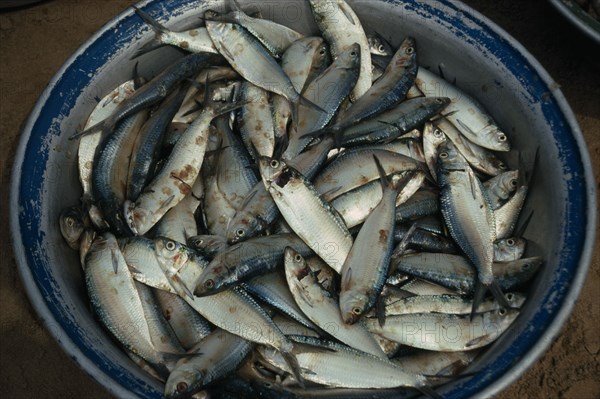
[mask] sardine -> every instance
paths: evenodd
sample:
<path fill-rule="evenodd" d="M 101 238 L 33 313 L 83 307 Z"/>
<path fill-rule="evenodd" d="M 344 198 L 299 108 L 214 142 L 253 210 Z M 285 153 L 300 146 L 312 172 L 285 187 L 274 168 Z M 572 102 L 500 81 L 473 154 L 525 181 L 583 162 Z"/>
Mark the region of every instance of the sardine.
<path fill-rule="evenodd" d="M 509 151 L 510 145 L 507 136 L 500 129 L 479 103 L 467 94 L 426 69 L 419 67 L 415 84 L 426 96 L 437 96 L 441 92 L 447 94 L 452 100 L 450 104 L 445 108 L 446 118 L 466 137 L 473 142 L 485 148 L 497 151 Z"/>
<path fill-rule="evenodd" d="M 331 55 L 334 60 L 351 46 L 355 43 L 359 43 L 361 56 L 360 63 L 360 75 L 351 95 L 351 99 L 355 101 L 359 98 L 371 87 L 372 81 L 371 59 L 368 40 L 360 21 L 355 13 L 345 0 L 309 0 L 314 18 L 324 38 L 330 46 Z"/>
<path fill-rule="evenodd" d="M 145 234 L 150 228 L 154 226 L 167 211 L 179 203 L 190 191 L 193 184 L 197 177 L 203 161 L 209 134 L 209 127 L 212 120 L 219 115 L 229 112 L 239 107 L 239 104 L 220 104 L 210 103 L 205 105 L 202 113 L 188 128 L 174 147 L 165 165 L 149 184 L 137 200 L 133 203 L 129 201 L 125 203 L 125 217 L 130 228 L 136 235 Z"/>
<path fill-rule="evenodd" d="M 350 234 L 344 222 L 328 202 L 323 199 L 315 187 L 302 175 L 295 169 L 289 166 L 285 162 L 262 157 L 259 162 L 262 179 L 265 186 L 272 197 L 285 220 L 296 234 L 320 257 L 339 273 L 353 242 Z M 320 229 L 314 229 L 317 225 Z"/>
<path fill-rule="evenodd" d="M 291 248 L 285 248 L 285 273 L 288 286 L 296 302 L 309 319 L 325 331 L 342 342 L 356 349 L 383 358 L 387 358 L 373 338 L 360 323 L 349 325 L 345 323 L 340 312 L 337 299 L 333 296 L 319 284 L 316 276 L 312 273 L 303 256 Z"/>
<path fill-rule="evenodd" d="M 475 314 L 470 321 L 469 315 L 459 315 L 439 313 L 406 314 L 386 317 L 386 323 L 381 327 L 376 319 L 369 319 L 365 321 L 370 330 L 387 338 L 413 347 L 436 351 L 451 352 L 477 349 L 490 344 L 506 331 L 519 314 L 519 310 L 509 309 L 501 309 L 493 311 Z"/>
<path fill-rule="evenodd" d="M 410 175 L 396 181 L 390 180 L 375 154 L 373 158 L 379 173 L 382 193 L 382 197 L 379 203 L 368 216 L 360 230 L 343 265 L 341 275 L 340 308 L 343 321 L 347 324 L 353 324 L 364 314 L 372 308 L 383 287 L 388 271 L 393 247 L 395 222 L 394 217 L 396 198 L 398 194 L 410 180 Z"/>
<path fill-rule="evenodd" d="M 170 399 L 187 398 L 201 390 L 205 386 L 223 377 L 236 370 L 253 348 L 253 343 L 221 329 L 217 329 L 199 343 L 190 351 L 192 355 L 178 361 L 165 384 L 165 397 Z"/>

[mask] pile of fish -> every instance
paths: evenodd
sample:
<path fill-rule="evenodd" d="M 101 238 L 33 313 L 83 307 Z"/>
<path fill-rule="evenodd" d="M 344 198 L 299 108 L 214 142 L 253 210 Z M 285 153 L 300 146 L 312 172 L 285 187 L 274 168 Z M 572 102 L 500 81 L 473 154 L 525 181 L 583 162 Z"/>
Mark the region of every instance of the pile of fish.
<path fill-rule="evenodd" d="M 522 258 L 526 243 L 522 236 L 527 223 L 520 216 L 530 183 L 527 170 L 509 170 L 497 154 L 511 150 L 508 139 L 478 102 L 439 76 L 418 65 L 416 40 L 407 36 L 396 49 L 375 33 L 367 34 L 355 12 L 342 0 L 309 0 L 321 36 L 305 36 L 280 24 L 246 13 L 233 2 L 229 12 L 206 11 L 201 27 L 181 32 L 170 31 L 139 8 L 135 11 L 155 31 L 155 37 L 136 52 L 136 57 L 164 45 L 178 46 L 187 53 L 148 81 L 136 75 L 100 100 L 81 131 L 71 137 L 78 140 L 79 174 L 83 189 L 81 204 L 63 210 L 59 225 L 68 244 L 79 253 L 94 314 L 136 364 L 165 384 L 165 397 L 178 398 L 211 391 L 215 397 L 359 397 L 376 392 L 379 397 L 396 397 L 404 389 L 416 389 L 431 397 L 439 397 L 433 387 L 454 380 L 484 347 L 495 341 L 514 321 L 527 297 L 517 290 L 533 276 L 543 261 L 539 258 Z M 432 92 L 456 92 L 453 98 L 431 96 Z"/>

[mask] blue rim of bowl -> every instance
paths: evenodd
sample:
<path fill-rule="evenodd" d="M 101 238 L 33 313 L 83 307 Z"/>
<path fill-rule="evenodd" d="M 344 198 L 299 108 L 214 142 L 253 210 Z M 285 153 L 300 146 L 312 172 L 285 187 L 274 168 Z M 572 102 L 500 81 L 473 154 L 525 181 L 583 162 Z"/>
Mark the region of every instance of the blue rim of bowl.
<path fill-rule="evenodd" d="M 568 202 L 564 227 L 565 250 L 560 256 L 559 262 L 562 266 L 550 292 L 558 295 L 553 307 L 539 309 L 533 316 L 532 328 L 522 332 L 506 351 L 508 355 L 499 357 L 465 382 L 447 390 L 447 397 L 468 397 L 476 394 L 486 396 L 496 394 L 523 373 L 548 347 L 569 315 L 582 286 L 590 262 L 596 225 L 595 188 L 590 160 L 583 137 L 573 114 L 557 85 L 538 62 L 513 38 L 492 22 L 460 2 L 449 0 L 435 2 L 457 12 L 451 14 L 441 11 L 429 1 L 417 1 L 415 5 L 408 5 L 397 0 L 383 0 L 403 7 L 417 7 L 459 28 L 464 35 L 473 37 L 481 48 L 501 60 L 511 60 L 505 65 L 511 73 L 530 83 L 528 90 L 533 98 L 540 98 L 543 93 L 552 93 L 552 99 L 542 104 L 544 115 L 553 127 L 553 135 L 559 150 L 564 172 L 576 177 L 568 182 Z M 60 294 L 53 291 L 53 279 L 44 265 L 45 258 L 31 248 L 41 247 L 44 235 L 41 231 L 41 209 L 19 199 L 42 199 L 43 175 L 48 157 L 48 149 L 42 152 L 44 135 L 53 125 L 53 119 L 74 105 L 78 95 L 88 81 L 87 72 L 92 73 L 104 64 L 113 53 L 109 50 L 128 43 L 128 39 L 115 42 L 112 34 L 119 24 L 130 26 L 137 32 L 146 29 L 141 21 L 128 9 L 110 21 L 90 38 L 68 59 L 49 84 L 32 111 L 23 130 L 13 167 L 10 198 L 11 217 L 10 222 L 15 255 L 23 283 L 31 302 L 49 331 L 72 359 L 110 392 L 120 397 L 162 397 L 161 393 L 100 353 L 94 350 L 94 346 L 64 314 L 69 311 L 60 306 Z M 148 0 L 137 5 L 153 14 L 162 15 L 184 9 L 196 0 L 158 4 Z M 71 95 L 51 104 L 47 101 L 62 91 Z M 105 56 L 86 60 L 85 55 L 89 49 Z M 514 365 L 512 359 L 520 359 Z M 73 89 L 74 83 L 79 91 Z"/>

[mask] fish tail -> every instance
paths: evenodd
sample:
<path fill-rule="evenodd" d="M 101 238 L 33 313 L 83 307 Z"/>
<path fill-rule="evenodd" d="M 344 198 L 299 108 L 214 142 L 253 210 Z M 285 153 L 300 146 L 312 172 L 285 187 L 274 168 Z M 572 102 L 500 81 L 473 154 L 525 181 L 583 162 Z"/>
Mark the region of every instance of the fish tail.
<path fill-rule="evenodd" d="M 492 282 L 489 286 L 489 288 L 493 295 L 495 299 L 503 308 L 508 309 L 512 309 L 512 307 L 509 303 L 496 281 L 492 281 Z"/>
<path fill-rule="evenodd" d="M 377 156 L 373 154 L 373 158 L 375 162 L 379 175 L 381 184 L 384 191 L 392 186 L 392 182 L 390 178 L 388 177 Z"/>
<path fill-rule="evenodd" d="M 136 90 L 140 88 L 145 82 L 144 78 L 140 76 L 138 68 L 140 62 L 136 62 L 134 66 L 133 75 L 134 89 Z"/>
<path fill-rule="evenodd" d="M 472 321 L 474 316 L 477 312 L 479 306 L 483 300 L 488 289 L 481 281 L 477 278 L 475 282 L 475 288 L 473 300 L 472 307 L 470 315 L 470 321 Z"/>
<path fill-rule="evenodd" d="M 290 352 L 292 351 L 286 351 L 282 350 L 281 353 L 286 363 L 290 368 L 294 376 L 298 382 L 301 387 L 304 388 L 304 379 L 301 374 L 301 369 L 297 359 L 295 355 Z"/>
<path fill-rule="evenodd" d="M 75 133 L 68 138 L 68 140 L 73 140 L 78 139 L 87 135 L 100 132 L 104 135 L 109 133 L 112 129 L 112 125 L 108 123 L 108 118 L 82 131 Z"/>
<path fill-rule="evenodd" d="M 326 111 L 322 108 L 308 99 L 301 95 L 299 95 L 297 103 L 297 105 L 302 105 L 315 110 L 321 113 L 327 114 L 327 111 Z"/>
<path fill-rule="evenodd" d="M 155 32 L 155 36 L 147 43 L 141 47 L 134 53 L 130 59 L 136 58 L 142 55 L 165 45 L 161 40 L 161 36 L 169 32 L 169 30 L 154 19 L 150 15 L 144 11 L 135 6 L 132 6 L 137 14 L 143 19 L 145 23 L 149 25 L 151 29 Z"/>

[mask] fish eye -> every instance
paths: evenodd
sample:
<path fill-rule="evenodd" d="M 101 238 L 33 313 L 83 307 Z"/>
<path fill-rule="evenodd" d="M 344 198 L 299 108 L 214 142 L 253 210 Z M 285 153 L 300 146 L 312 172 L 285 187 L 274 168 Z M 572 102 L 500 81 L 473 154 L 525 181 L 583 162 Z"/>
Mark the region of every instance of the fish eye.
<path fill-rule="evenodd" d="M 71 217 L 67 217 L 66 220 L 66 222 L 69 227 L 73 227 L 73 226 L 75 223 L 74 219 Z"/>
<path fill-rule="evenodd" d="M 279 167 L 279 161 L 273 159 L 272 161 L 271 159 L 270 166 L 275 169 Z"/>
<path fill-rule="evenodd" d="M 353 51 L 349 54 L 352 56 L 356 56 L 357 54 L 357 52 L 355 51 Z"/>
<path fill-rule="evenodd" d="M 440 98 L 438 98 L 434 101 L 436 101 L 436 103 L 440 104 L 444 103 L 444 99 Z"/>
<path fill-rule="evenodd" d="M 245 230 L 240 228 L 241 229 L 236 230 L 236 233 L 235 233 L 237 237 L 243 237 L 245 234 Z"/>
<path fill-rule="evenodd" d="M 301 255 L 300 254 L 296 254 L 294 258 L 295 261 L 297 262 L 301 262 L 303 259 Z"/>
<path fill-rule="evenodd" d="M 513 239 L 509 239 L 506 241 L 507 245 L 512 246 L 516 245 L 515 244 L 515 240 Z"/>
<path fill-rule="evenodd" d="M 499 162 L 498 164 L 498 168 L 502 169 L 506 169 L 507 168 L 505 164 L 503 162 Z"/>
<path fill-rule="evenodd" d="M 505 142 L 507 139 L 506 135 L 502 134 L 498 135 L 498 140 L 501 142 Z"/>
<path fill-rule="evenodd" d="M 523 271 L 524 269 L 525 271 L 530 269 L 531 268 L 531 264 L 529 263 L 525 263 L 522 267 Z"/>
<path fill-rule="evenodd" d="M 325 49 L 321 49 L 319 52 L 320 55 L 325 55 L 326 52 Z"/>
<path fill-rule="evenodd" d="M 506 293 L 506 298 L 508 301 L 512 301 L 514 298 L 513 294 L 511 293 L 507 294 Z"/>
<path fill-rule="evenodd" d="M 409 47 L 406 49 L 406 53 L 410 55 L 414 53 L 414 49 L 413 47 Z"/>
<path fill-rule="evenodd" d="M 173 251 L 175 249 L 176 245 L 173 241 L 167 241 L 167 243 L 165 245 L 166 249 L 170 251 Z"/>
<path fill-rule="evenodd" d="M 198 247 L 204 244 L 204 240 L 202 239 L 198 239 L 194 241 L 194 245 Z"/>
<path fill-rule="evenodd" d="M 517 187 L 517 183 L 518 183 L 516 179 L 512 179 L 510 182 L 510 186 L 513 187 Z"/>
<path fill-rule="evenodd" d="M 269 388 L 273 385 L 269 382 L 265 382 L 264 385 L 266 388 Z"/>
<path fill-rule="evenodd" d="M 188 388 L 188 384 L 187 383 L 182 381 L 177 384 L 176 388 L 179 393 L 185 392 Z"/>
<path fill-rule="evenodd" d="M 204 284 L 204 286 L 208 289 L 212 289 L 214 286 L 214 281 L 211 279 L 207 280 Z"/>
<path fill-rule="evenodd" d="M 378 47 L 378 51 L 380 52 L 384 52 L 385 49 L 383 45 L 381 43 Z"/>
<path fill-rule="evenodd" d="M 506 309 L 502 308 L 498 310 L 498 314 L 501 316 L 505 316 L 507 313 Z"/>
<path fill-rule="evenodd" d="M 352 313 L 356 315 L 360 315 L 362 313 L 362 309 L 358 307 L 354 307 L 352 310 Z"/>
<path fill-rule="evenodd" d="M 448 158 L 448 153 L 446 152 L 441 152 L 439 155 L 440 158 L 444 159 Z"/>
<path fill-rule="evenodd" d="M 442 137 L 443 133 L 438 129 L 434 129 L 433 133 L 434 137 L 438 138 Z"/>

